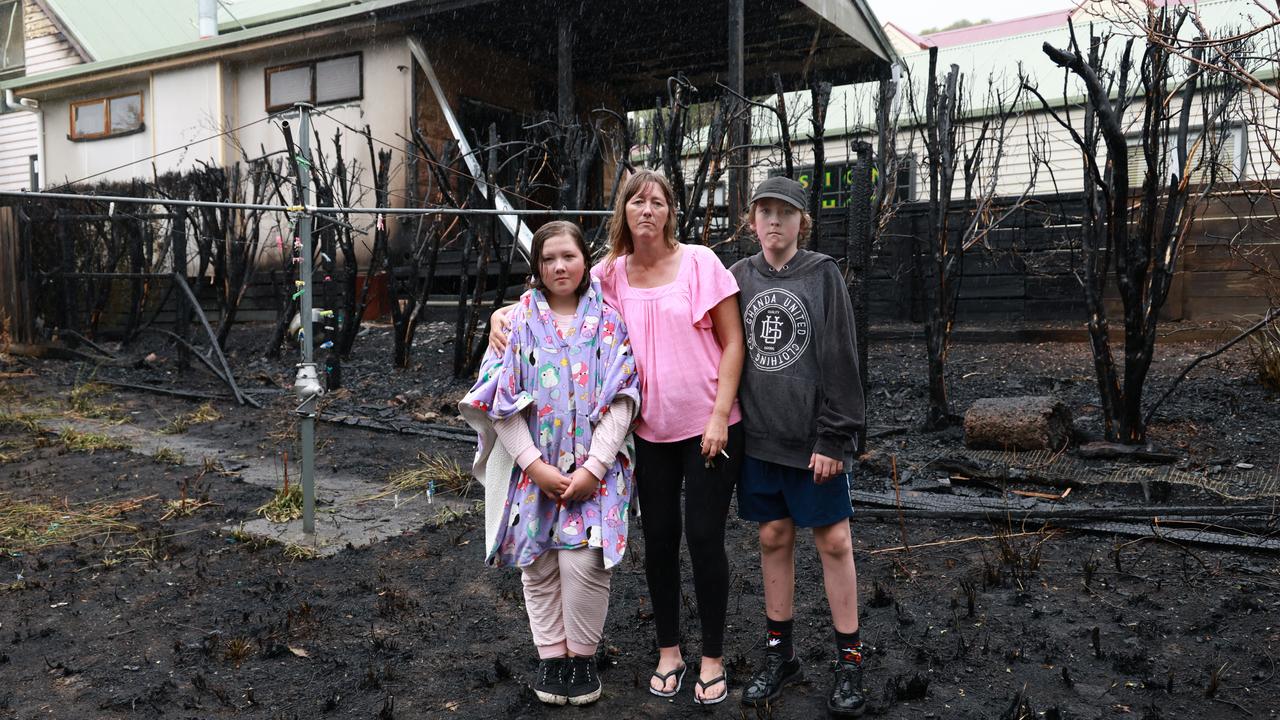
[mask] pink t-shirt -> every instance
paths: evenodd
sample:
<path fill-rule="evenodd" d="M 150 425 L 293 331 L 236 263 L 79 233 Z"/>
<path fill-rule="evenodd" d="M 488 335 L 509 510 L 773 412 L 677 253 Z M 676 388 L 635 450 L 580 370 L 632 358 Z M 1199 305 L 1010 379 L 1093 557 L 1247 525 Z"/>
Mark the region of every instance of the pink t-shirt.
<path fill-rule="evenodd" d="M 709 312 L 721 301 L 740 292 L 735 279 L 710 249 L 700 245 L 682 245 L 679 271 L 673 283 L 651 288 L 634 288 L 628 283 L 625 257 L 615 259 L 611 274 L 603 264 L 592 267 L 592 274 L 600 279 L 605 301 L 622 313 L 640 374 L 641 416 L 635 434 L 650 442 L 673 442 L 701 435 L 714 408 L 722 351 L 716 338 Z M 729 424 L 740 422 L 740 413 L 736 398 L 729 416 Z"/>

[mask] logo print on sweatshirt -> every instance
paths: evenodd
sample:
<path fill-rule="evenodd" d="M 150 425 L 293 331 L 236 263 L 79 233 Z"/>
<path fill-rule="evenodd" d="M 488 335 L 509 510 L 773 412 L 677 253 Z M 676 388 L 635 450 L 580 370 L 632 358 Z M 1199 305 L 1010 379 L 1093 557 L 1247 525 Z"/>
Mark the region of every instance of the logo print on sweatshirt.
<path fill-rule="evenodd" d="M 757 293 L 747 304 L 744 316 L 749 356 L 756 369 L 770 372 L 780 370 L 792 364 L 802 355 L 809 345 L 811 333 L 809 315 L 805 306 L 796 295 L 784 289 L 774 288 Z"/>

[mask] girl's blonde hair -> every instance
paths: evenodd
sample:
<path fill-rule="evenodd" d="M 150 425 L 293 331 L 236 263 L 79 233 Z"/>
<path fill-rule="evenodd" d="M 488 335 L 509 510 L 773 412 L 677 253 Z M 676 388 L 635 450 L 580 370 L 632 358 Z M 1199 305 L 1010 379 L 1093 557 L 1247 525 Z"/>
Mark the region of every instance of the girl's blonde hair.
<path fill-rule="evenodd" d="M 612 215 L 608 225 L 609 251 L 604 260 L 607 269 L 611 270 L 614 259 L 633 253 L 635 248 L 627 222 L 626 211 L 627 204 L 649 184 L 655 184 L 661 189 L 668 206 L 668 214 L 663 229 L 664 240 L 669 247 L 676 247 L 676 214 L 674 193 L 670 182 L 660 173 L 647 169 L 640 169 L 632 173 L 624 182 L 616 197 Z"/>

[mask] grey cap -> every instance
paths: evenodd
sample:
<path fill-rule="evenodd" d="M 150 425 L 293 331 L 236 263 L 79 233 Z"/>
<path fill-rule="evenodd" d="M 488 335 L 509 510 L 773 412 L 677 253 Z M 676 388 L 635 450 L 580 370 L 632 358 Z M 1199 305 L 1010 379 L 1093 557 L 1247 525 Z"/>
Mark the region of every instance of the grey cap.
<path fill-rule="evenodd" d="M 784 201 L 803 211 L 806 207 L 806 193 L 804 187 L 797 181 L 778 175 L 766 179 L 756 186 L 750 200 L 752 204 L 763 198 L 772 198 Z"/>

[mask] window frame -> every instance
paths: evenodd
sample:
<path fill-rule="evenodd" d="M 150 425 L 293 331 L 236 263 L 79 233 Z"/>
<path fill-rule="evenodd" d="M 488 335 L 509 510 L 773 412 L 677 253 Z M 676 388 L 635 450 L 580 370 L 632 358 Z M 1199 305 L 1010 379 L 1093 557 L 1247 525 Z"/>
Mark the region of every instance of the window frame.
<path fill-rule="evenodd" d="M 12 17 L 16 18 L 18 34 L 17 39 L 20 45 L 21 55 L 20 60 L 17 64 L 7 67 L 0 64 L 0 78 L 23 75 L 25 68 L 26 59 L 25 52 L 25 25 L 24 4 L 23 0 L 0 0 L 0 10 L 10 5 L 14 8 Z M 0 62 L 2 62 L 3 55 L 0 55 Z"/>
<path fill-rule="evenodd" d="M 271 105 L 271 78 L 273 74 L 306 67 L 310 69 L 310 84 L 307 102 L 314 106 L 331 105 L 363 100 L 365 85 L 363 58 L 363 51 L 355 51 L 315 58 L 308 60 L 264 68 L 264 106 L 267 113 L 274 113 L 290 109 L 300 100 L 278 105 Z M 317 76 L 316 65 L 330 61 L 354 57 L 358 59 L 357 75 L 358 82 L 357 95 L 332 99 L 320 103 L 316 103 L 317 89 Z"/>
<path fill-rule="evenodd" d="M 138 90 L 114 95 L 101 96 L 79 101 L 74 101 L 69 104 L 69 131 L 68 138 L 73 141 L 90 141 L 125 136 L 141 132 L 145 129 L 145 115 L 146 111 L 144 91 Z M 114 132 L 111 129 L 111 103 L 116 99 L 137 96 L 139 100 L 139 118 L 137 127 Z M 78 133 L 76 129 L 76 110 L 80 107 L 99 103 L 103 105 L 103 133 Z"/>
<path fill-rule="evenodd" d="M 1212 163 L 1226 172 L 1215 180 L 1218 184 L 1244 181 L 1248 168 L 1248 154 L 1249 148 L 1247 126 L 1238 122 L 1226 122 L 1222 147 L 1230 147 L 1230 167 L 1224 166 L 1216 158 Z M 1142 153 L 1142 132 L 1126 132 L 1125 141 L 1129 156 L 1131 189 L 1137 189 L 1142 185 L 1145 168 L 1141 165 L 1144 159 Z M 1177 129 L 1170 127 L 1166 133 L 1166 145 L 1164 162 L 1167 175 L 1175 164 L 1177 151 L 1175 140 Z M 1202 165 L 1195 171 L 1200 177 L 1193 175 L 1192 185 L 1203 184 L 1210 171 Z M 1203 132 L 1203 125 L 1190 125 L 1189 129 L 1188 141 L 1194 141 L 1196 134 Z M 1135 162 L 1138 173 L 1134 174 Z"/>

